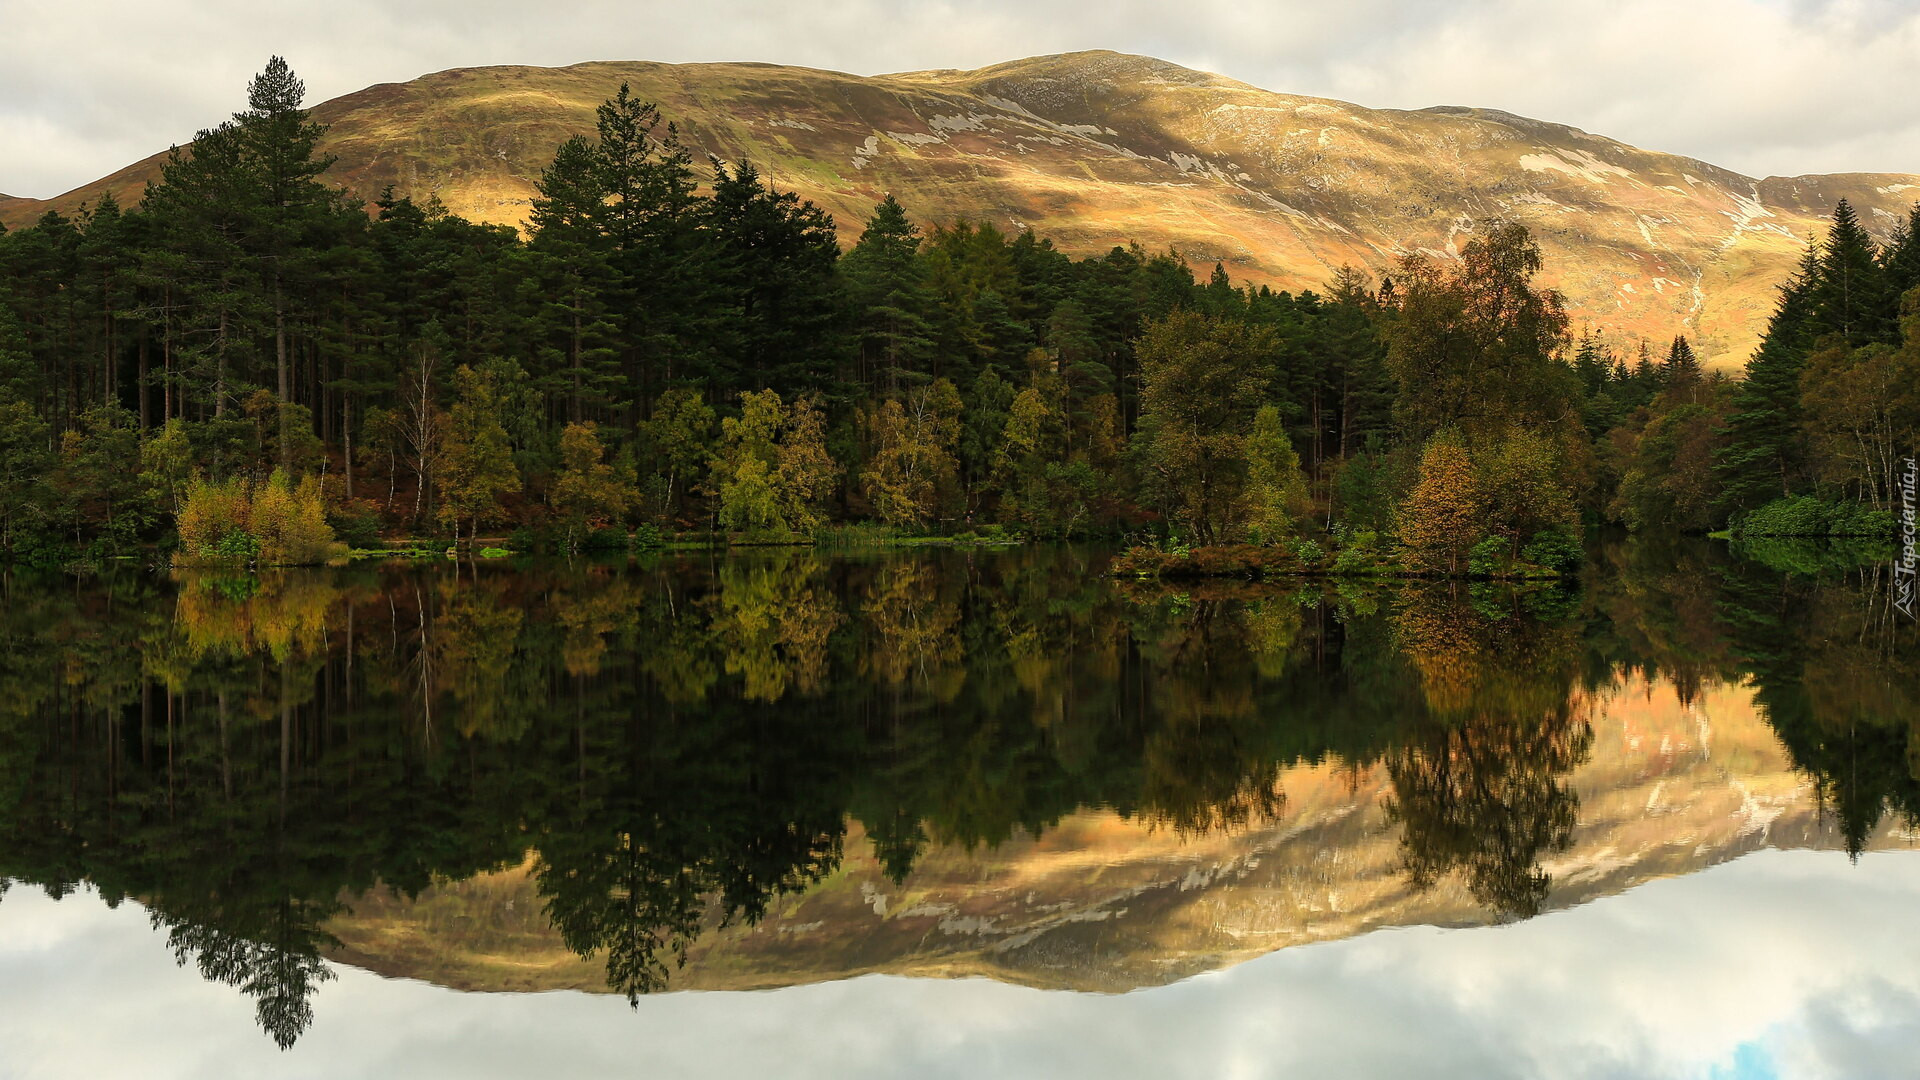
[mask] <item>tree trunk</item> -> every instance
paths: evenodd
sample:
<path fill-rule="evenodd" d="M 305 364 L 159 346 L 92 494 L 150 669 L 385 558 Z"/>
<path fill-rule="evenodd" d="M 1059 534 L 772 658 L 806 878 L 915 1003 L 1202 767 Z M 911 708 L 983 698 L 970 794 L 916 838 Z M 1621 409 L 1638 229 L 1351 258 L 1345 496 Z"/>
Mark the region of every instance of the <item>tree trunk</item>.
<path fill-rule="evenodd" d="M 353 498 L 353 456 L 351 422 L 351 394 L 349 392 L 341 394 L 341 416 L 340 420 L 343 446 L 343 456 L 345 483 L 345 498 L 350 502 Z"/>
<path fill-rule="evenodd" d="M 279 444 L 279 461 L 282 468 L 291 471 L 290 418 L 287 406 L 292 403 L 291 375 L 286 331 L 283 289 L 277 269 L 274 280 L 274 308 L 277 391 L 279 399 L 278 418 Z"/>

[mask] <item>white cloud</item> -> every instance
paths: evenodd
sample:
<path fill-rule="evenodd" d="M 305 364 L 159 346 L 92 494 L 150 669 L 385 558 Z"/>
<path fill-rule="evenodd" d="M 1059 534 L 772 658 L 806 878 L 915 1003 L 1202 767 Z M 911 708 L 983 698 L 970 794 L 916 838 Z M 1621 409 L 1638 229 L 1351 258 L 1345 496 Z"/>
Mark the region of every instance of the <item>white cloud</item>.
<path fill-rule="evenodd" d="M 9 13 L 0 43 L 0 192 L 44 197 L 87 182 L 216 122 L 239 106 L 246 80 L 272 52 L 284 53 L 307 80 L 313 101 L 449 67 L 507 63 L 555 65 L 595 59 L 752 60 L 811 65 L 865 74 L 932 67 L 971 67 L 1041 53 L 1100 48 L 1151 54 L 1284 92 L 1336 97 L 1376 107 L 1484 106 L 1571 124 L 1653 149 L 1687 154 L 1754 175 L 1844 171 L 1920 171 L 1920 6 L 1898 0 L 1598 0 L 1547 4 L 1532 0 L 1365 0 L 1253 3 L 1242 0 L 983 0 L 977 3 L 844 0 L 814 5 L 718 0 L 696 4 L 594 0 L 546 9 L 495 0 L 333 0 L 325 5 L 206 0 L 161 4 L 128 0 L 72 0 Z"/>
<path fill-rule="evenodd" d="M 1120 996 L 1047 992 L 983 981 L 876 977 L 757 993 L 672 993 L 642 999 L 636 1012 L 614 996 L 465 994 L 347 969 L 317 994 L 315 1027 L 286 1055 L 253 1027 L 250 1005 L 234 991 L 177 968 L 134 904 L 113 913 L 85 893 L 57 903 L 19 887 L 0 907 L 0 1080 L 61 1080 L 110 1076 L 221 1078 L 553 1076 L 575 1078 L 656 1075 L 696 1078 L 1039 1077 L 1166 1078 L 1475 1076 L 1575 1080 L 1722 1075 L 1822 1077 L 1907 1075 L 1920 1028 L 1920 938 L 1910 927 L 1920 895 L 1920 854 L 1870 853 L 1856 866 L 1836 852 L 1769 852 L 1516 925 L 1462 930 L 1404 929 L 1282 951 L 1224 972 Z"/>

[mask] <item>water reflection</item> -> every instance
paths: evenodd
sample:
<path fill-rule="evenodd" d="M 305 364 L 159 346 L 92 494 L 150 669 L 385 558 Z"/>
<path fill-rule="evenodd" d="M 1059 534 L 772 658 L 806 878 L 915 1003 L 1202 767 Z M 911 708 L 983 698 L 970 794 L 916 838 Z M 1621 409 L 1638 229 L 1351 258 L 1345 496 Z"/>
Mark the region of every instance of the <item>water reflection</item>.
<path fill-rule="evenodd" d="M 1454 881 L 1494 917 L 1525 918 L 1552 902 L 1554 858 L 1567 850 L 1583 809 L 1569 777 L 1593 756 L 1593 705 L 1633 679 L 1670 679 L 1685 702 L 1742 680 L 1857 852 L 1885 813 L 1920 821 L 1914 629 L 1895 620 L 1876 571 L 1787 571 L 1701 545 L 1661 551 L 1644 545 L 1601 549 L 1585 590 L 1316 588 L 1219 582 L 1175 589 L 1105 580 L 1099 552 L 1063 548 L 831 558 L 794 550 L 623 566 L 396 565 L 246 578 L 109 576 L 85 581 L 4 579 L 9 616 L 0 631 L 0 874 L 61 894 L 87 881 L 109 900 L 140 899 L 180 961 L 254 999 L 259 1024 L 284 1047 L 308 1028 L 335 922 L 368 892 L 401 896 L 524 866 L 550 925 L 629 999 L 666 987 L 702 935 L 763 920 L 774 906 L 842 872 L 852 844 L 898 886 L 935 847 L 983 851 L 1047 833 L 1082 807 L 1103 807 L 1174 838 L 1227 834 L 1289 821 L 1288 770 L 1307 764 L 1382 778 L 1403 881 L 1417 891 Z"/>

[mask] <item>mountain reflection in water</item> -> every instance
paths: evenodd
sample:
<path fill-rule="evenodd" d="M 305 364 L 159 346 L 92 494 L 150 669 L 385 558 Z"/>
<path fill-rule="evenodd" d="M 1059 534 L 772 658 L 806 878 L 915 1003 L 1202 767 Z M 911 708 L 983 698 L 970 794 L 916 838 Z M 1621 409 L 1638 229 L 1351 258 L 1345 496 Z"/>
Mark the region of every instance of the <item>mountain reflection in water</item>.
<path fill-rule="evenodd" d="M 1701 546 L 1601 548 L 1580 589 L 1113 583 L 1097 550 L 1046 548 L 831 556 L 802 551 L 655 560 L 628 566 L 399 565 L 265 576 L 7 580 L 0 637 L 0 876 L 62 895 L 80 885 L 143 904 L 179 962 L 252 998 L 259 1024 L 284 1047 L 308 1029 L 327 957 L 472 988 L 607 987 L 630 998 L 672 986 L 768 986 L 874 971 L 985 974 L 1038 985 L 1110 990 L 1168 981 L 1300 941 L 1347 936 L 1381 925 L 1514 920 L 1766 846 L 1903 844 L 1920 808 L 1915 628 L 1894 619 L 1882 570 L 1789 573 Z"/>

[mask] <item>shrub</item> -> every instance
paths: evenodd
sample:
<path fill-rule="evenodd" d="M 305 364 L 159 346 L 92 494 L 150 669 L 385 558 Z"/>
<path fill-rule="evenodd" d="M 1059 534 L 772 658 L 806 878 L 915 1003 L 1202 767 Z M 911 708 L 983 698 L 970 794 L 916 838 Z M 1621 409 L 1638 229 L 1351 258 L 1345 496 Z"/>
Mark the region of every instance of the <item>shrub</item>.
<path fill-rule="evenodd" d="M 1537 533 L 1521 551 L 1522 561 L 1568 576 L 1579 570 L 1584 554 L 1580 544 L 1566 531 L 1558 529 L 1548 529 Z"/>
<path fill-rule="evenodd" d="M 218 557 L 216 551 L 230 534 L 249 532 L 251 500 L 245 481 L 235 478 L 217 483 L 196 477 L 188 485 L 176 522 L 183 552 L 191 559 Z"/>
<path fill-rule="evenodd" d="M 816 547 L 831 550 L 853 549 L 884 546 L 894 543 L 899 537 L 898 530 L 888 525 L 866 522 L 855 522 L 835 525 L 826 525 L 814 530 L 812 537 Z"/>
<path fill-rule="evenodd" d="M 323 562 L 337 553 L 337 544 L 332 530 L 326 522 L 320 481 L 317 476 L 306 476 L 295 486 L 281 470 L 275 470 L 268 482 L 254 493 L 251 530 L 260 540 L 259 562 L 266 565 L 310 565 Z"/>
<path fill-rule="evenodd" d="M 1490 536 L 1481 540 L 1470 549 L 1467 562 L 1468 573 L 1475 577 L 1490 577 L 1502 572 L 1505 567 L 1508 547 L 1504 538 Z"/>
<path fill-rule="evenodd" d="M 1738 535 L 1753 537 L 1822 537 L 1826 536 L 1891 537 L 1895 528 L 1891 511 L 1875 509 L 1862 502 L 1826 502 L 1812 496 L 1797 496 L 1772 501 L 1754 510 L 1737 524 L 1735 531 Z"/>
<path fill-rule="evenodd" d="M 328 522 L 336 538 L 350 547 L 363 549 L 379 547 L 382 542 L 382 519 L 377 512 L 360 509 L 349 509 L 338 513 L 328 515 Z"/>
<path fill-rule="evenodd" d="M 201 550 L 213 561 L 238 565 L 250 565 L 258 559 L 261 549 L 260 541 L 250 533 L 237 529 L 227 533 L 211 547 Z"/>
<path fill-rule="evenodd" d="M 629 534 L 621 527 L 607 526 L 590 531 L 580 545 L 582 551 L 607 553 L 627 550 L 630 544 Z"/>
<path fill-rule="evenodd" d="M 306 565 L 322 562 L 344 552 L 326 519 L 319 477 L 310 475 L 295 485 L 278 469 L 265 485 L 254 486 L 236 477 L 219 483 L 196 479 L 188 488 L 177 522 L 182 562 L 194 563 Z"/>

